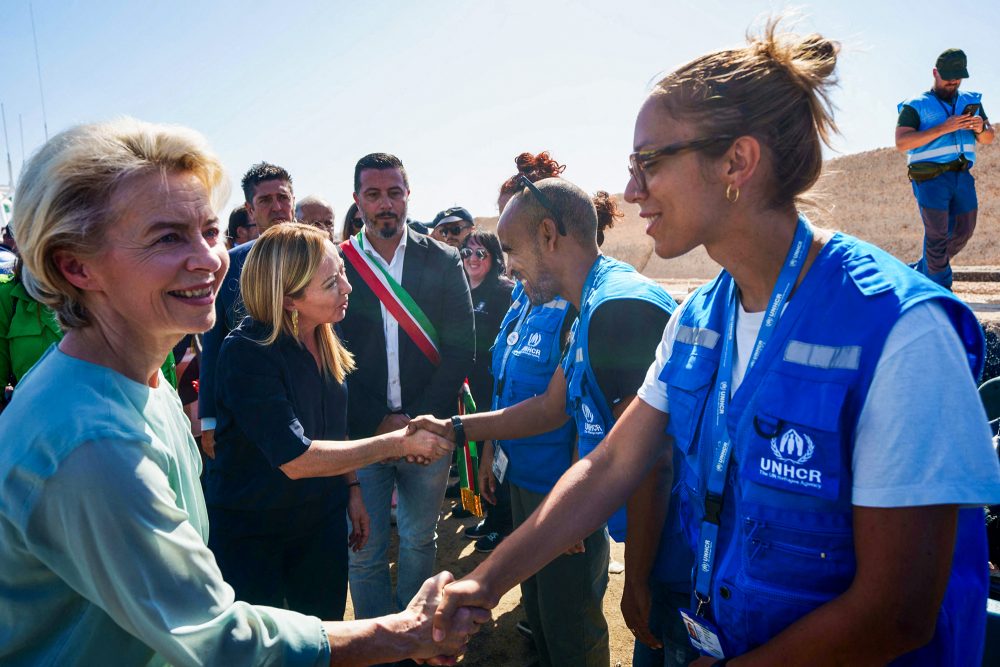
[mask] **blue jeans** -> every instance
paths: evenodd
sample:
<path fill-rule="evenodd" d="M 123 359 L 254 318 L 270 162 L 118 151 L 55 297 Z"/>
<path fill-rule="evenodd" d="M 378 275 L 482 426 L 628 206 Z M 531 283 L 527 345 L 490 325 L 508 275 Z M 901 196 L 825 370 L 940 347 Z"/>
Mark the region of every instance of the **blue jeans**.
<path fill-rule="evenodd" d="M 436 554 L 436 528 L 446 486 L 451 457 L 443 457 L 428 467 L 403 461 L 373 464 L 358 470 L 363 499 L 371 521 L 371 533 L 367 544 L 360 552 L 350 552 L 349 580 L 355 618 L 372 618 L 400 611 L 411 600 L 425 580 L 434 574 Z M 387 553 L 390 539 L 390 504 L 394 485 L 398 488 L 397 527 L 399 538 L 399 554 L 397 572 L 397 594 L 393 598 Z"/>
<path fill-rule="evenodd" d="M 950 171 L 926 181 L 912 183 L 912 188 L 918 203 L 924 230 L 923 254 L 915 268 L 938 284 L 950 288 L 952 281 L 950 262 L 966 245 L 971 238 L 977 224 L 978 202 L 975 187 L 975 180 L 969 171 Z"/>
<path fill-rule="evenodd" d="M 636 639 L 633 656 L 633 667 L 683 667 L 699 657 L 699 652 L 692 647 L 678 610 L 689 606 L 690 594 L 672 591 L 668 585 L 651 579 L 649 584 L 652 601 L 649 622 L 649 627 L 652 634 L 660 639 L 663 645 L 662 649 L 654 650 Z"/>

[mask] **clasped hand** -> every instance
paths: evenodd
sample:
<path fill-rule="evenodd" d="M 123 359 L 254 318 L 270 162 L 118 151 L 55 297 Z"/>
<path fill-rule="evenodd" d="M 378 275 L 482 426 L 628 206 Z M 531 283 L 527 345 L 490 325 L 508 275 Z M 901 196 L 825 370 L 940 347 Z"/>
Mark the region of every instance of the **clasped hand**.
<path fill-rule="evenodd" d="M 427 580 L 407 607 L 400 615 L 405 623 L 405 631 L 417 639 L 417 650 L 411 657 L 418 662 L 436 665 L 453 665 L 457 657 L 466 651 L 470 637 L 479 631 L 481 625 L 491 620 L 492 614 L 484 608 L 457 608 L 450 611 L 447 631 L 439 631 L 432 623 L 436 619 L 445 595 L 445 587 L 455 581 L 450 572 L 442 572 Z"/>
<path fill-rule="evenodd" d="M 447 455 L 451 455 L 454 449 L 454 439 L 448 435 L 442 436 L 433 431 L 412 427 L 413 421 L 405 414 L 393 413 L 386 416 L 376 431 L 376 435 L 387 434 L 398 440 L 401 458 L 405 458 L 407 462 L 428 465 Z M 400 457 L 389 457 L 387 461 L 395 460 Z"/>

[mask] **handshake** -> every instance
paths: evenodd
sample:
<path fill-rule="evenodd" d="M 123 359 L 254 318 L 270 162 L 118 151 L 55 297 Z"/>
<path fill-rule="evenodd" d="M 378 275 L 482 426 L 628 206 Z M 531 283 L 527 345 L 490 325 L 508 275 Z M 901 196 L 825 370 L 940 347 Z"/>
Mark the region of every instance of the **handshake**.
<path fill-rule="evenodd" d="M 412 419 L 407 415 L 399 413 L 390 413 L 384 418 L 376 431 L 376 435 L 387 435 L 396 443 L 393 456 L 387 457 L 387 460 L 405 458 L 408 462 L 427 465 L 453 452 L 456 444 L 454 431 L 449 421 L 435 418 L 431 416 L 422 416 Z"/>
<path fill-rule="evenodd" d="M 382 619 L 399 648 L 399 657 L 408 657 L 422 664 L 443 665 L 454 665 L 457 658 L 467 650 L 469 638 L 479 631 L 481 625 L 491 620 L 492 616 L 488 609 L 496 605 L 495 600 L 491 605 L 482 597 L 470 595 L 470 591 L 480 590 L 478 586 L 465 579 L 456 582 L 450 572 L 442 572 L 426 581 L 404 611 Z M 479 601 L 479 604 L 465 605 L 462 601 Z"/>

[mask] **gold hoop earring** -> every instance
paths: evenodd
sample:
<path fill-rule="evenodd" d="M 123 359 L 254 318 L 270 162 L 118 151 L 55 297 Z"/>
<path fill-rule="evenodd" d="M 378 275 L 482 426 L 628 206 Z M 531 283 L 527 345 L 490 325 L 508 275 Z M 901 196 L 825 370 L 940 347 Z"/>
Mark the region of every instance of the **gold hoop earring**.
<path fill-rule="evenodd" d="M 293 309 L 291 313 L 291 320 L 292 326 L 293 336 L 298 337 L 299 334 L 298 319 L 299 314 L 297 309 Z"/>
<path fill-rule="evenodd" d="M 735 203 L 738 201 L 740 194 L 740 190 L 737 186 L 734 191 L 732 184 L 728 184 L 726 188 L 725 195 L 726 199 L 731 203 Z"/>

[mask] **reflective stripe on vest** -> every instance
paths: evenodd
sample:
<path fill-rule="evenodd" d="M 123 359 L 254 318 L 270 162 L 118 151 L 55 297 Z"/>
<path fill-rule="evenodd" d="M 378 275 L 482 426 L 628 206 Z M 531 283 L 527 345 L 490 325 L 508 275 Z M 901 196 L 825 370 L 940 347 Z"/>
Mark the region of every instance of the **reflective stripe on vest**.
<path fill-rule="evenodd" d="M 975 134 L 970 130 L 959 130 L 939 137 L 922 146 L 907 151 L 907 163 L 922 162 L 947 163 L 957 160 L 962 156 L 970 163 L 974 163 L 976 158 L 976 145 Z M 981 93 L 959 91 L 954 106 L 942 101 L 933 93 L 928 91 L 917 97 L 899 104 L 897 109 L 901 112 L 904 106 L 910 106 L 918 113 L 920 120 L 919 132 L 930 129 L 944 123 L 950 116 L 960 114 L 966 105 L 981 102 Z"/>
<path fill-rule="evenodd" d="M 646 301 L 671 314 L 676 308 L 676 304 L 666 291 L 654 282 L 642 276 L 630 265 L 602 255 L 595 262 L 589 272 L 582 292 L 580 315 L 574 326 L 572 337 L 573 350 L 567 357 L 564 367 L 567 385 L 566 407 L 569 414 L 576 420 L 579 456 L 583 458 L 597 447 L 614 425 L 615 421 L 591 366 L 588 340 L 591 317 L 601 304 L 611 300 L 628 299 Z M 609 531 L 616 540 L 621 541 L 625 538 L 625 519 L 623 509 L 609 520 Z"/>
<path fill-rule="evenodd" d="M 711 592 L 711 609 L 726 655 L 737 656 L 768 641 L 803 616 L 847 590 L 855 575 L 851 493 L 854 428 L 862 409 L 888 333 L 908 307 L 933 299 L 941 305 L 965 346 L 973 375 L 981 370 L 985 344 L 972 312 L 952 296 L 927 282 L 882 250 L 838 233 L 825 246 L 783 313 L 772 339 L 732 398 L 726 424 L 733 441 L 733 463 L 726 483 Z M 716 446 L 706 413 L 713 413 L 711 390 L 719 363 L 719 350 L 677 341 L 660 377 L 666 383 L 670 417 L 667 428 L 682 455 L 674 467 L 680 476 L 681 516 L 691 549 L 695 550 L 705 505 L 705 487 Z M 985 538 L 980 514 L 977 525 L 961 510 L 958 543 L 949 583 L 936 636 L 928 646 L 904 657 L 899 664 L 939 664 L 933 655 L 950 657 L 952 665 L 971 664 L 985 620 L 979 599 L 969 591 L 984 590 L 986 573 L 978 557 Z M 725 271 L 717 280 L 690 295 L 678 326 L 722 332 L 731 277 Z M 976 557 L 965 557 L 966 544 Z"/>
<path fill-rule="evenodd" d="M 539 306 L 532 307 L 522 285 L 518 282 L 512 295 L 512 304 L 502 323 L 492 350 L 492 371 L 494 378 L 493 409 L 507 407 L 544 392 L 560 361 L 563 324 L 570 310 L 568 302 L 560 298 Z M 538 493 L 547 493 L 571 464 L 574 444 L 574 424 L 570 421 L 561 427 L 545 433 L 522 439 L 496 442 L 508 457 L 507 478 L 519 487 Z"/>

